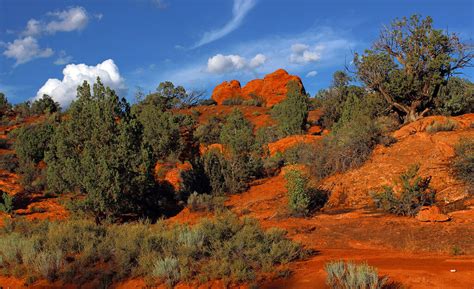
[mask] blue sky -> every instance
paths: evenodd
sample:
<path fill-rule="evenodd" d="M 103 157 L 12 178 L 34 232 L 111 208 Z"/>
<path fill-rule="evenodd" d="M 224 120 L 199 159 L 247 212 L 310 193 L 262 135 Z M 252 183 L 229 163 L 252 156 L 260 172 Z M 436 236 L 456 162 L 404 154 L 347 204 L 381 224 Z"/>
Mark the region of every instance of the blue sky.
<path fill-rule="evenodd" d="M 205 89 L 209 97 L 214 86 L 225 80 L 238 79 L 242 84 L 280 68 L 302 77 L 305 87 L 312 95 L 320 89 L 328 86 L 333 72 L 342 68 L 351 61 L 353 51 L 363 51 L 376 39 L 381 27 L 396 18 L 416 13 L 433 16 L 436 27 L 459 33 L 464 40 L 472 43 L 474 32 L 473 17 L 474 1 L 448 1 L 428 0 L 390 1 L 386 0 L 360 1 L 262 0 L 104 0 L 87 1 L 30 0 L 0 0 L 0 90 L 6 93 L 11 102 L 17 103 L 45 93 L 50 94 L 65 105 L 73 99 L 76 85 L 85 79 L 94 79 L 99 76 L 108 84 L 131 99 L 139 86 L 146 92 L 154 90 L 161 81 L 170 80 L 189 89 Z M 472 80 L 474 71 L 468 69 L 466 76 Z"/>

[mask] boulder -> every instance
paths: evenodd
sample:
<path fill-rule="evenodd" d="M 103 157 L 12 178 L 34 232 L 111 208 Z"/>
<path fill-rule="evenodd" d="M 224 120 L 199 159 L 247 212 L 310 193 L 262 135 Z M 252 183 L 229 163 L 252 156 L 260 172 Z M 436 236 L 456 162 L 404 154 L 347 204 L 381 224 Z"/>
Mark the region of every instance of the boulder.
<path fill-rule="evenodd" d="M 222 105 L 225 100 L 227 99 L 238 98 L 242 98 L 242 95 L 241 86 L 240 82 L 236 80 L 233 80 L 229 82 L 225 81 L 219 85 L 215 87 L 212 94 L 212 98 L 218 105 Z"/>
<path fill-rule="evenodd" d="M 416 216 L 416 219 L 423 222 L 445 222 L 450 220 L 450 217 L 442 213 L 441 213 L 440 209 L 436 206 L 425 206 L 420 209 L 420 210 Z"/>

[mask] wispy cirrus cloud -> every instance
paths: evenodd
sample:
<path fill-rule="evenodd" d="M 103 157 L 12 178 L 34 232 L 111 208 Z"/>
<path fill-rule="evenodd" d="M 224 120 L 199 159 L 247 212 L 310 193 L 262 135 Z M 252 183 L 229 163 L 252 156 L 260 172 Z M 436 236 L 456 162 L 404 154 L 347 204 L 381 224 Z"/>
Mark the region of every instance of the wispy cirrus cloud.
<path fill-rule="evenodd" d="M 217 40 L 227 35 L 239 27 L 242 23 L 245 17 L 248 13 L 256 4 L 257 0 L 234 0 L 232 14 L 232 19 L 226 24 L 222 28 L 209 31 L 204 33 L 203 37 L 191 48 L 196 48 L 207 44 Z"/>

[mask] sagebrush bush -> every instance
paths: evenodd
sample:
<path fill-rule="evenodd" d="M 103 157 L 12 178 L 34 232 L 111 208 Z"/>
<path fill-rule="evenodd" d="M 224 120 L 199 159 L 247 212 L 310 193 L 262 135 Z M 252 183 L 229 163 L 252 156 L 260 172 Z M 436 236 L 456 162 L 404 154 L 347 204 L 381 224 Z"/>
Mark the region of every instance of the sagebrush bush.
<path fill-rule="evenodd" d="M 224 207 L 225 196 L 212 195 L 208 194 L 199 194 L 195 192 L 188 197 L 187 203 L 187 207 L 192 211 L 205 211 L 209 212 L 225 208 Z"/>
<path fill-rule="evenodd" d="M 377 268 L 370 266 L 365 263 L 360 264 L 356 264 L 352 262 L 338 261 L 334 261 L 326 264 L 325 269 L 327 276 L 326 282 L 329 287 L 333 289 L 382 289 L 387 284 L 388 278 L 386 277 L 379 277 Z"/>
<path fill-rule="evenodd" d="M 455 156 L 452 163 L 454 170 L 456 176 L 468 184 L 472 192 L 474 192 L 473 187 L 474 189 L 474 140 L 469 138 L 463 138 L 455 145 Z"/>
<path fill-rule="evenodd" d="M 442 131 L 453 131 L 457 126 L 457 122 L 453 120 L 449 119 L 447 121 L 443 122 L 434 121 L 433 123 L 427 126 L 426 131 L 426 132 L 430 133 L 434 133 Z"/>
<path fill-rule="evenodd" d="M 19 166 L 18 159 L 14 153 L 6 153 L 0 155 L 0 169 L 5 170 L 9 172 L 16 172 Z"/>
<path fill-rule="evenodd" d="M 374 193 L 371 194 L 374 202 L 377 207 L 383 210 L 397 215 L 412 216 L 416 215 L 422 206 L 431 205 L 435 202 L 435 196 L 436 192 L 430 188 L 431 177 L 421 178 L 423 177 L 418 176 L 419 166 L 417 165 L 412 165 L 408 170 L 399 176 L 399 180 L 394 184 L 400 186 L 400 192 L 396 195 L 392 186 L 384 186 L 383 191 Z"/>
<path fill-rule="evenodd" d="M 216 279 L 224 279 L 229 282 L 250 282 L 260 271 L 271 272 L 274 266 L 287 263 L 304 256 L 305 252 L 300 245 L 293 242 L 286 237 L 284 231 L 275 229 L 263 231 L 255 220 L 246 218 L 242 220 L 230 213 L 225 212 L 212 219 L 204 219 L 193 225 L 171 225 L 161 221 L 155 224 L 140 222 L 117 225 L 98 224 L 91 220 L 73 219 L 53 222 L 43 221 L 31 222 L 21 219 L 7 221 L 0 231 L 0 266 L 8 273 L 30 274 L 32 278 L 46 278 L 80 285 L 90 281 L 90 275 L 111 282 L 127 278 L 142 277 L 159 282 L 171 284 L 181 281 L 189 282 Z"/>

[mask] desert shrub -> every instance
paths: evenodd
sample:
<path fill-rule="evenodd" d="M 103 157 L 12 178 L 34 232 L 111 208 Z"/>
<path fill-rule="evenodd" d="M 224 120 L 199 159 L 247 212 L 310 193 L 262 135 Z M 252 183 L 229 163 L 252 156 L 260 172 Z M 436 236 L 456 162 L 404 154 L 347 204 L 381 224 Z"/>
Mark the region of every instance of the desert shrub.
<path fill-rule="evenodd" d="M 189 196 L 187 202 L 187 207 L 192 211 L 205 211 L 209 212 L 217 210 L 225 208 L 224 207 L 225 196 L 221 196 L 206 194 L 199 194 L 195 192 Z"/>
<path fill-rule="evenodd" d="M 54 101 L 49 95 L 44 94 L 41 98 L 35 100 L 31 105 L 31 113 L 34 114 L 43 114 L 48 113 L 48 114 L 60 111 L 60 107 L 59 103 Z"/>
<path fill-rule="evenodd" d="M 205 100 L 201 100 L 199 104 L 199 105 L 206 106 L 216 105 L 217 104 L 216 101 L 215 101 L 212 99 L 203 99 Z"/>
<path fill-rule="evenodd" d="M 262 97 L 258 95 L 252 93 L 248 96 L 250 96 L 250 99 L 243 101 L 243 103 L 241 104 L 248 106 L 255 106 L 260 107 L 265 105 L 265 99 Z"/>
<path fill-rule="evenodd" d="M 263 126 L 265 127 L 260 127 L 256 132 L 256 141 L 262 146 L 276 141 L 282 138 L 282 135 L 277 126 Z"/>
<path fill-rule="evenodd" d="M 222 128 L 224 120 L 217 116 L 211 116 L 206 123 L 199 125 L 196 129 L 194 135 L 201 144 L 208 145 L 216 143 L 219 143 L 220 139 L 220 135 Z"/>
<path fill-rule="evenodd" d="M 224 105 L 231 106 L 238 105 L 242 105 L 244 103 L 244 99 L 240 97 L 234 97 L 226 99 L 221 103 Z"/>
<path fill-rule="evenodd" d="M 453 160 L 452 165 L 454 169 L 455 175 L 460 179 L 464 181 L 469 185 L 471 189 L 474 187 L 474 140 L 467 138 L 463 138 L 455 145 L 455 156 Z"/>
<path fill-rule="evenodd" d="M 237 110 L 233 110 L 231 114 L 226 119 L 226 121 L 222 128 L 219 142 L 223 144 L 226 155 L 214 159 L 219 159 L 220 166 L 225 169 L 220 170 L 225 181 L 226 189 L 231 193 L 238 193 L 243 191 L 248 188 L 248 182 L 260 175 L 262 170 L 262 164 L 261 157 L 262 149 L 256 141 L 253 131 L 253 126 L 243 115 L 241 111 Z"/>
<path fill-rule="evenodd" d="M 442 131 L 453 131 L 457 126 L 457 122 L 450 119 L 446 120 L 448 121 L 442 122 L 435 121 L 426 127 L 426 132 L 433 134 L 431 133 L 434 133 Z"/>
<path fill-rule="evenodd" d="M 370 155 L 373 149 L 380 139 L 381 134 L 381 130 L 374 118 L 371 106 L 366 104 L 368 99 L 364 98 L 351 97 L 345 102 L 343 111 L 341 116 L 337 123 L 333 125 L 333 130 L 329 136 L 323 139 L 323 141 L 316 145 L 316 152 L 311 167 L 313 172 L 317 178 L 321 179 L 337 172 L 342 172 L 354 168 L 363 164 Z"/>
<path fill-rule="evenodd" d="M 436 112 L 441 114 L 450 116 L 463 114 L 470 113 L 474 111 L 474 84 L 467 79 L 463 79 L 458 77 L 450 77 L 447 82 L 446 86 L 441 89 L 440 97 L 435 100 Z"/>
<path fill-rule="evenodd" d="M 303 143 L 299 143 L 284 151 L 283 156 L 284 160 L 286 164 L 310 164 L 314 158 L 314 154 L 317 153 L 314 148 L 314 144 Z"/>
<path fill-rule="evenodd" d="M 412 165 L 408 170 L 400 175 L 397 183 L 394 184 L 400 186 L 400 191 L 398 195 L 395 194 L 393 187 L 389 186 L 384 186 L 383 191 L 381 192 L 372 193 L 372 198 L 376 206 L 384 211 L 398 215 L 408 216 L 412 216 L 416 215 L 422 206 L 431 205 L 435 202 L 435 191 L 431 189 L 429 185 L 432 177 L 421 178 L 423 177 L 418 176 L 419 166 L 417 165 Z"/>
<path fill-rule="evenodd" d="M 286 99 L 272 108 L 272 115 L 277 121 L 279 130 L 283 136 L 298 134 L 302 133 L 306 126 L 309 108 L 309 103 L 308 96 L 304 93 L 302 93 L 298 83 L 293 81 L 288 83 L 288 90 Z"/>
<path fill-rule="evenodd" d="M 4 212 L 8 214 L 10 214 L 12 213 L 14 209 L 13 204 L 14 197 L 0 190 L 0 191 L 2 194 L 2 200 L 0 203 L 0 212 Z"/>
<path fill-rule="evenodd" d="M 18 169 L 19 163 L 18 164 L 18 159 L 14 153 L 6 153 L 0 155 L 0 169 L 5 170 L 10 172 L 14 172 Z"/>
<path fill-rule="evenodd" d="M 6 96 L 3 92 L 0 92 L 0 117 L 3 117 L 10 109 L 11 111 L 11 105 L 8 100 Z"/>
<path fill-rule="evenodd" d="M 101 83 L 99 78 L 93 87 L 93 95 L 88 83 L 84 82 L 78 89 L 77 99 L 72 103 L 68 111 L 68 118 L 64 119 L 57 127 L 50 142 L 49 149 L 45 155 L 45 159 L 47 166 L 47 180 L 48 190 L 53 193 L 74 192 L 83 196 L 76 198 L 77 208 L 96 217 L 98 221 L 107 218 L 116 218 L 124 214 L 145 215 L 153 215 L 163 213 L 163 204 L 167 203 L 167 196 L 158 189 L 153 176 L 152 150 L 142 139 L 142 126 L 130 109 L 129 105 L 125 99 L 119 99 L 115 92 Z"/>
<path fill-rule="evenodd" d="M 143 140 L 144 144 L 150 147 L 152 151 L 153 160 L 157 161 L 160 160 L 175 161 L 181 159 L 186 148 L 186 141 L 182 135 L 181 132 L 193 126 L 193 121 L 191 117 L 174 113 L 169 111 L 164 111 L 158 106 L 147 104 L 140 104 L 140 108 L 138 112 L 135 110 L 138 119 L 143 128 Z"/>
<path fill-rule="evenodd" d="M 309 179 L 304 174 L 297 170 L 291 170 L 285 173 L 285 177 L 287 181 L 286 187 L 288 192 L 288 206 L 290 213 L 297 216 L 301 216 L 306 215 L 312 211 L 319 208 L 323 207 L 326 202 L 328 197 L 327 193 L 322 190 L 315 189 L 309 186 Z"/>
<path fill-rule="evenodd" d="M 334 261 L 326 264 L 325 269 L 327 276 L 326 282 L 329 287 L 333 289 L 382 289 L 387 284 L 388 278 L 386 277 L 379 277 L 377 268 L 370 266 L 365 263 L 361 264 L 356 264 L 352 262 L 338 261 Z"/>
<path fill-rule="evenodd" d="M 31 116 L 32 112 L 31 111 L 31 102 L 29 101 L 24 101 L 26 102 L 19 103 L 14 105 L 13 108 L 14 113 L 18 116 L 17 117 L 25 118 L 26 117 Z"/>
<path fill-rule="evenodd" d="M 156 260 L 153 267 L 152 276 L 166 281 L 167 285 L 172 286 L 176 284 L 180 279 L 179 266 L 179 262 L 177 258 L 171 257 L 164 257 L 166 258 Z"/>
<path fill-rule="evenodd" d="M 113 281 L 129 278 L 143 277 L 172 285 L 179 281 L 222 279 L 232 282 L 244 282 L 252 280 L 261 271 L 270 272 L 274 266 L 287 263 L 302 257 L 306 254 L 301 246 L 288 239 L 283 231 L 274 229 L 263 231 L 255 220 L 247 219 L 242 220 L 230 213 L 223 213 L 212 219 L 205 219 L 192 226 L 188 225 L 168 225 L 163 222 L 152 224 L 143 222 L 114 225 L 97 224 L 91 220 L 72 219 L 60 222 L 27 222 L 20 220 L 12 220 L 8 230 L 4 228 L 0 232 L 0 252 L 1 266 L 7 274 L 14 271 L 31 274 L 36 278 L 58 279 L 67 283 L 81 284 L 87 281 L 88 276 L 95 276 Z"/>
<path fill-rule="evenodd" d="M 267 157 L 263 159 L 263 167 L 264 175 L 267 176 L 274 176 L 280 169 L 285 164 L 285 160 L 283 156 L 279 151 L 275 155 Z"/>

